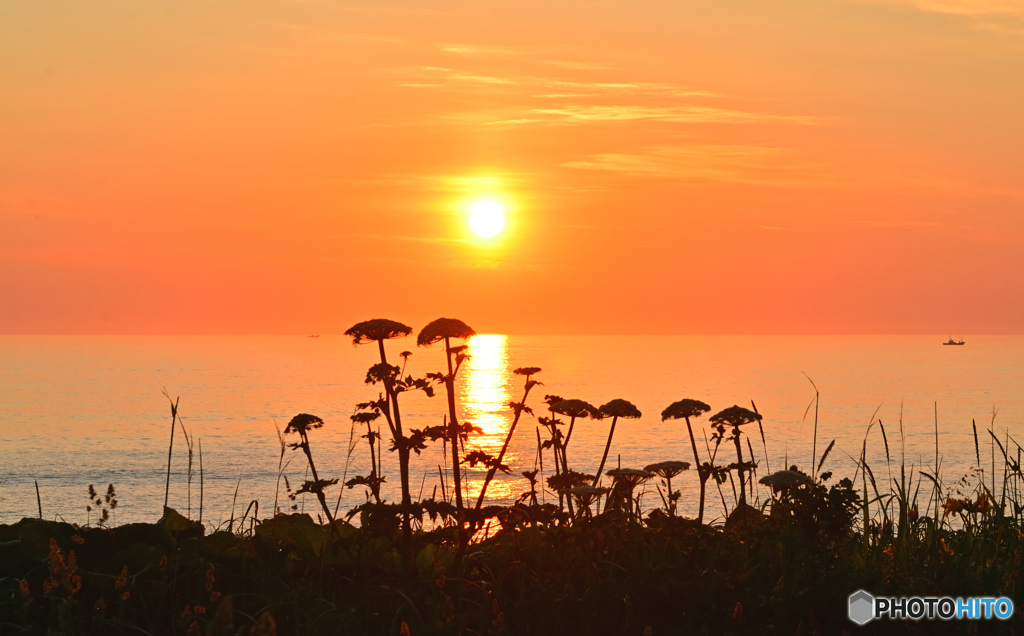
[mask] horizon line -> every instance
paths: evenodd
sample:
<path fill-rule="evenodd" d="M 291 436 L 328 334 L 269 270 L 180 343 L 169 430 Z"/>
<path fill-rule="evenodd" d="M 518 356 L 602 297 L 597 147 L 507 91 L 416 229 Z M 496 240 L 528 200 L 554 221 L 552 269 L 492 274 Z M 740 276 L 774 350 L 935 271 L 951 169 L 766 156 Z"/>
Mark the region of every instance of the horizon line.
<path fill-rule="evenodd" d="M 950 333 L 902 332 L 689 332 L 685 333 L 675 332 L 626 333 L 620 332 L 584 333 L 538 332 L 481 332 L 476 335 L 490 335 L 546 337 L 664 337 L 721 336 L 731 337 L 740 336 L 891 336 L 950 337 Z M 115 333 L 101 332 L 13 332 L 0 333 L 0 337 L 168 337 L 226 337 L 230 336 L 251 337 L 327 337 L 346 336 L 342 333 L 284 333 L 280 332 L 262 333 L 218 332 L 119 332 Z M 980 332 L 967 335 L 974 337 L 1005 336 L 1024 336 L 1024 332 L 1010 333 Z M 963 338 L 963 333 L 955 333 L 956 336 Z"/>

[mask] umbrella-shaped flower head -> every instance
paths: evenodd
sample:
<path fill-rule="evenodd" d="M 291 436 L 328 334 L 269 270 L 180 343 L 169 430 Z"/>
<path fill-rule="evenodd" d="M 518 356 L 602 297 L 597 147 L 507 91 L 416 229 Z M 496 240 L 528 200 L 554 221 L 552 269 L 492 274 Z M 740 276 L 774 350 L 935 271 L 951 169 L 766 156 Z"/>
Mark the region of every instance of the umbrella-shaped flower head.
<path fill-rule="evenodd" d="M 636 419 L 641 417 L 641 412 L 631 403 L 623 399 L 613 399 L 602 406 L 600 410 L 605 416 L 613 418 L 605 448 L 593 485 L 597 486 L 599 480 L 605 465 L 610 448 L 618 418 Z"/>
<path fill-rule="evenodd" d="M 735 444 L 738 465 L 737 470 L 740 484 L 740 507 L 746 504 L 745 485 L 744 473 L 746 473 L 742 452 L 739 427 L 762 419 L 762 415 L 735 405 L 721 411 L 710 418 L 711 423 L 717 427 L 720 435 L 724 435 L 726 426 L 732 427 L 734 431 L 732 438 Z"/>
<path fill-rule="evenodd" d="M 672 404 L 662 411 L 662 420 L 675 419 L 696 418 L 710 411 L 710 406 L 698 400 L 688 399 L 683 399 Z"/>
<path fill-rule="evenodd" d="M 775 491 L 785 490 L 799 486 L 812 483 L 811 478 L 803 473 L 791 470 L 780 470 L 770 475 L 760 478 L 759 483 L 769 486 Z"/>
<path fill-rule="evenodd" d="M 606 471 L 608 475 L 619 481 L 630 482 L 634 482 L 634 486 L 655 476 L 653 472 L 645 470 L 641 470 L 628 468 L 617 468 Z"/>
<path fill-rule="evenodd" d="M 577 399 L 567 399 L 551 404 L 550 411 L 573 418 L 588 417 L 595 419 L 600 419 L 605 416 L 600 409 L 585 401 Z"/>
<path fill-rule="evenodd" d="M 662 421 L 673 419 L 684 419 L 691 443 L 691 447 L 698 472 L 700 483 L 700 499 L 698 517 L 698 523 L 702 523 L 705 502 L 706 482 L 711 474 L 706 466 L 702 466 L 697 447 L 691 423 L 689 418 L 696 418 L 710 411 L 710 406 L 701 401 L 692 399 L 682 399 L 670 405 L 662 411 Z"/>
<path fill-rule="evenodd" d="M 605 494 L 610 490 L 607 488 L 595 487 L 588 485 L 583 485 L 575 487 L 561 490 L 559 492 L 568 494 L 579 495 L 601 495 Z"/>
<path fill-rule="evenodd" d="M 759 414 L 739 406 L 735 405 L 721 411 L 710 418 L 711 423 L 720 426 L 728 426 L 737 427 L 761 420 L 762 416 Z"/>
<path fill-rule="evenodd" d="M 350 337 L 356 346 L 377 341 L 380 361 L 369 370 L 366 379 L 367 383 L 383 382 L 387 393 L 389 402 L 393 405 L 388 423 L 393 435 L 393 440 L 397 445 L 403 442 L 404 435 L 398 403 L 398 391 L 395 386 L 395 382 L 403 372 L 410 354 L 406 352 L 400 354 L 404 362 L 402 368 L 388 364 L 384 341 L 408 336 L 413 333 L 412 327 L 396 321 L 380 318 L 359 322 L 344 333 Z M 399 446 L 399 468 L 401 476 L 401 499 L 404 506 L 411 506 L 411 496 L 408 477 L 409 465 L 409 456 L 408 447 L 404 445 Z M 410 518 L 407 511 L 402 514 L 403 538 L 403 564 L 407 566 L 411 558 L 411 543 L 412 539 Z M 371 436 L 370 442 L 372 459 L 373 440 Z"/>
<path fill-rule="evenodd" d="M 548 395 L 544 397 L 552 413 L 564 415 L 570 418 L 568 431 L 562 442 L 561 449 L 563 469 L 568 470 L 568 463 L 566 457 L 566 453 L 573 431 L 576 419 L 586 417 L 597 420 L 601 420 L 604 416 L 599 408 L 585 401 L 577 399 L 564 399 L 558 396 Z M 554 428 L 554 423 L 559 420 L 552 418 L 551 423 L 553 435 L 558 435 Z"/>
<path fill-rule="evenodd" d="M 322 419 L 314 415 L 302 413 L 292 418 L 286 427 L 285 433 L 293 432 L 303 434 L 310 430 L 322 427 L 324 423 Z"/>
<path fill-rule="evenodd" d="M 549 476 L 546 481 L 551 489 L 560 492 L 570 488 L 574 488 L 579 486 L 590 485 L 595 476 L 578 472 L 570 469 L 570 470 Z"/>
<path fill-rule="evenodd" d="M 644 468 L 645 472 L 652 473 L 666 479 L 670 479 L 678 475 L 682 472 L 689 469 L 691 463 L 680 461 L 667 461 L 649 465 Z M 611 475 L 612 471 L 608 471 L 608 474 Z"/>
<path fill-rule="evenodd" d="M 418 334 L 417 345 L 426 347 L 438 342 L 444 341 L 448 369 L 448 373 L 442 377 L 446 387 L 448 406 L 448 431 L 447 436 L 450 446 L 456 506 L 461 520 L 463 508 L 462 484 L 459 457 L 459 448 L 460 430 L 457 418 L 454 383 L 457 371 L 467 356 L 462 352 L 466 347 L 452 347 L 450 342 L 451 338 L 466 339 L 473 336 L 477 333 L 461 320 L 448 318 L 439 318 L 426 325 Z M 452 357 L 454 353 L 455 358 L 454 369 Z"/>
<path fill-rule="evenodd" d="M 571 488 L 559 490 L 560 494 L 570 495 L 576 502 L 577 506 L 581 511 L 585 510 L 587 515 L 589 515 L 589 507 L 600 497 L 608 493 L 610 489 L 601 487 L 596 487 L 589 485 L 582 485 Z"/>
<path fill-rule="evenodd" d="M 344 335 L 351 337 L 355 346 L 372 342 L 409 336 L 413 330 L 409 325 L 386 319 L 373 319 L 358 323 L 346 331 Z"/>
<path fill-rule="evenodd" d="M 626 400 L 622 399 L 613 399 L 601 407 L 600 410 L 605 416 L 632 419 L 636 419 L 641 417 L 641 413 L 633 404 Z"/>
<path fill-rule="evenodd" d="M 612 469 L 607 471 L 607 475 L 613 478 L 615 487 L 626 492 L 631 500 L 632 493 L 636 486 L 654 477 L 655 473 L 644 470 L 640 470 L 627 468 Z"/>
<path fill-rule="evenodd" d="M 565 400 L 561 396 L 548 394 L 550 395 L 545 395 L 543 401 L 550 407 Z"/>
<path fill-rule="evenodd" d="M 521 367 L 513 370 L 513 374 L 522 376 L 526 376 L 529 380 L 530 376 L 531 376 L 541 372 L 541 368 L 537 367 Z"/>
<path fill-rule="evenodd" d="M 675 516 L 676 501 L 682 494 L 672 489 L 672 479 L 677 476 L 682 472 L 689 469 L 691 463 L 680 461 L 665 461 L 645 466 L 644 471 L 655 474 L 665 480 L 668 493 L 665 501 L 666 505 L 666 509 L 670 516 Z"/>
<path fill-rule="evenodd" d="M 476 335 L 476 331 L 460 320 L 447 318 L 439 318 L 426 325 L 420 332 L 417 337 L 417 344 L 420 346 L 428 346 L 448 338 L 466 339 Z"/>

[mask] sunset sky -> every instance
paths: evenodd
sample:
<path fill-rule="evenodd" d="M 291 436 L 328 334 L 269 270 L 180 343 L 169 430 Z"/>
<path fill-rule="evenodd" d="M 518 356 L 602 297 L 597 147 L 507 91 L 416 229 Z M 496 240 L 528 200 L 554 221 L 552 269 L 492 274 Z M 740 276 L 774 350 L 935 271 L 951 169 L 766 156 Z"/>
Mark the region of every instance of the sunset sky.
<path fill-rule="evenodd" d="M 1024 333 L 1024 0 L 535 1 L 289 1 L 65 2 L 34 0 L 0 4 L 0 333 L 339 333 L 358 320 L 384 316 L 419 326 L 441 315 L 461 318 L 483 333 L 581 333 Z M 495 238 L 481 239 L 469 229 L 469 207 L 483 199 L 505 207 L 506 224 Z"/>

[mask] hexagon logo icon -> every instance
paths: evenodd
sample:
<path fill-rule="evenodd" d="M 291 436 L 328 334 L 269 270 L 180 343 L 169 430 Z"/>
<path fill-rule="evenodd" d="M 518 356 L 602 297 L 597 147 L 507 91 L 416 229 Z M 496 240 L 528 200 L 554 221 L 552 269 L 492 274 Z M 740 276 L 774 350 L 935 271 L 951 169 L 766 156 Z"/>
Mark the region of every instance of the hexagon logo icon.
<path fill-rule="evenodd" d="M 860 590 L 850 595 L 848 615 L 851 621 L 859 625 L 863 625 L 873 619 L 873 612 L 874 600 L 872 595 L 863 590 Z"/>

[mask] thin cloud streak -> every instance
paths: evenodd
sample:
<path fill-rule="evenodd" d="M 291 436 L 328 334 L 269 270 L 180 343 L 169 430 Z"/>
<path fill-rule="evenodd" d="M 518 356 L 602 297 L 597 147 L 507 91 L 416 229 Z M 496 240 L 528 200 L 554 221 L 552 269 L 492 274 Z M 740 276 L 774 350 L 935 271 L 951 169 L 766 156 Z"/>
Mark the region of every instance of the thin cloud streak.
<path fill-rule="evenodd" d="M 923 11 L 968 16 L 1017 16 L 1024 17 L 1024 1 L 1020 0 L 918 0 L 896 1 L 891 0 L 886 4 L 893 4 L 908 5 Z"/>
<path fill-rule="evenodd" d="M 939 222 L 917 221 L 856 221 L 852 223 L 857 226 L 878 228 L 895 229 L 929 227 L 940 226 Z"/>
<path fill-rule="evenodd" d="M 606 153 L 591 156 L 585 159 L 567 162 L 562 165 L 570 168 L 614 172 L 633 176 L 690 181 L 702 181 L 782 186 L 823 186 L 837 183 L 823 174 L 821 167 L 813 164 L 787 162 L 788 151 L 778 148 L 760 146 L 695 144 L 687 146 L 650 148 L 641 153 Z"/>
<path fill-rule="evenodd" d="M 559 109 L 533 109 L 535 113 L 552 116 L 566 123 L 584 123 L 614 121 L 656 120 L 683 123 L 724 123 L 739 124 L 774 121 L 801 124 L 818 124 L 817 118 L 806 116 L 791 116 L 748 112 L 705 106 L 695 106 L 691 105 L 670 107 L 638 106 L 572 106 Z"/>
<path fill-rule="evenodd" d="M 546 65 L 575 70 L 611 70 L 616 67 L 607 65 L 568 59 L 549 59 L 553 56 L 566 54 L 565 50 L 547 49 L 532 49 L 524 47 L 494 46 L 487 46 L 463 44 L 445 44 L 439 46 L 440 50 L 456 55 L 479 58 L 486 57 L 509 58 L 529 58 L 530 61 Z"/>
<path fill-rule="evenodd" d="M 460 69 L 437 66 L 420 66 L 401 69 L 393 69 L 389 72 L 405 75 L 400 81 L 401 85 L 413 85 L 418 84 L 435 85 L 439 82 L 447 82 L 469 84 L 503 84 L 546 89 L 574 90 L 576 96 L 598 96 L 612 94 L 629 94 L 661 95 L 668 97 L 721 97 L 716 93 L 665 83 L 643 82 L 583 81 L 528 75 L 521 75 L 502 77 L 477 73 Z M 540 94 L 535 97 L 542 97 L 547 95 Z"/>
<path fill-rule="evenodd" d="M 696 103 L 692 100 L 722 98 L 720 94 L 672 84 L 645 82 L 586 81 L 530 76 L 505 76 L 434 66 L 422 66 L 390 71 L 399 75 L 398 82 L 401 86 L 424 90 L 450 90 L 455 86 L 476 94 L 485 93 L 502 94 L 501 101 L 488 108 L 482 105 L 470 111 L 438 113 L 429 118 L 431 125 L 441 120 L 472 126 L 578 125 L 630 122 L 658 122 L 688 124 L 771 124 L 820 125 L 825 122 L 817 116 L 757 112 Z M 594 103 L 595 100 L 614 101 L 619 103 Z M 521 105 L 513 106 L 512 101 L 520 101 Z M 544 105 L 535 102 L 543 99 Z"/>
<path fill-rule="evenodd" d="M 961 17 L 977 30 L 1015 37 L 1024 37 L 1024 0 L 865 0 L 869 2 L 894 6 L 909 7 L 927 13 L 934 13 Z"/>

